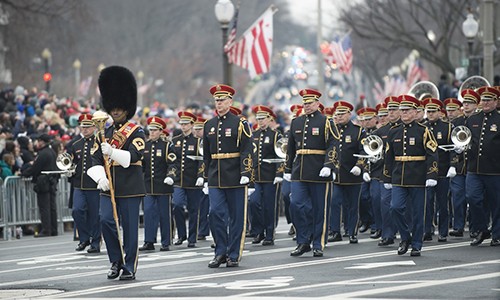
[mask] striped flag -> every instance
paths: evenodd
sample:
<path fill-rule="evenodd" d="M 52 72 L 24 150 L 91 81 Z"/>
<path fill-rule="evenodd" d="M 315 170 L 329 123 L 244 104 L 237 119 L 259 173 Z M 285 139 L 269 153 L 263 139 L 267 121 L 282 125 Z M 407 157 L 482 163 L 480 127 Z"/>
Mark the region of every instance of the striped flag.
<path fill-rule="evenodd" d="M 92 82 L 92 76 L 88 76 L 87 79 L 82 80 L 79 87 L 79 95 L 84 97 L 87 96 L 90 87 Z"/>
<path fill-rule="evenodd" d="M 233 22 L 227 41 L 227 42 L 224 47 L 224 50 L 226 53 L 229 52 L 234 43 L 236 39 L 237 24 L 239 9 L 239 4 L 238 7 L 237 7 L 234 15 Z"/>
<path fill-rule="evenodd" d="M 273 31 L 273 6 L 270 6 L 259 18 L 242 36 L 238 41 L 234 43 L 227 53 L 229 62 L 248 70 L 251 78 L 253 78 L 261 74 L 269 72 L 272 53 Z"/>
<path fill-rule="evenodd" d="M 408 67 L 407 72 L 407 79 L 406 79 L 408 87 L 412 87 L 415 83 L 420 82 L 418 81 L 428 80 L 428 75 L 426 71 L 424 70 L 423 65 L 420 59 L 416 59 L 412 61 Z"/>
<path fill-rule="evenodd" d="M 339 69 L 342 73 L 349 74 L 351 73 L 353 63 L 352 42 L 350 36 L 350 32 L 340 39 L 340 40 L 332 42 L 330 46 L 332 51 L 333 57 Z"/>

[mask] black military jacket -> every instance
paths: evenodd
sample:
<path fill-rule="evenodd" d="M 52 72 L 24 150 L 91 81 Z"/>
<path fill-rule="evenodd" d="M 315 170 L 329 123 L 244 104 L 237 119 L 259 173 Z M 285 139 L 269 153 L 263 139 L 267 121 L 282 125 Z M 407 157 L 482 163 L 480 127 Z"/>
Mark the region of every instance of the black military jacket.
<path fill-rule="evenodd" d="M 389 131 L 385 149 L 385 162 L 383 175 L 388 178 L 383 180 L 394 185 L 406 187 L 425 187 L 426 179 L 432 179 L 437 180 L 438 176 L 438 167 L 437 144 L 431 131 L 424 125 L 414 121 L 408 124 L 401 123 L 392 127 Z"/>
<path fill-rule="evenodd" d="M 451 162 L 451 166 L 455 166 L 457 175 L 465 175 L 466 173 L 466 169 L 465 158 L 467 150 L 459 154 L 454 151 L 450 151 Z M 452 121 L 452 123 L 453 127 L 462 126 L 460 125 L 465 125 L 466 119 L 466 118 L 463 114 L 462 116 L 458 117 Z"/>
<path fill-rule="evenodd" d="M 334 140 L 339 138 L 338 132 L 334 124 L 318 111 L 308 115 L 302 115 L 292 120 L 288 137 L 288 144 L 287 155 L 285 165 L 285 173 L 291 173 L 292 181 L 317 182 L 325 182 L 332 181 L 332 177 L 319 177 L 320 170 L 324 167 L 329 167 L 334 173 L 337 162 L 337 154 L 334 150 Z"/>
<path fill-rule="evenodd" d="M 448 145 L 452 143 L 451 138 L 452 124 L 439 119 L 433 122 L 427 120 L 425 124 L 433 134 L 435 138 L 438 145 Z M 438 148 L 438 177 L 445 178 L 449 169 L 451 161 L 450 151 L 445 151 Z"/>
<path fill-rule="evenodd" d="M 93 134 L 90 138 L 85 138 L 80 135 L 71 145 L 67 150 L 67 153 L 71 154 L 73 158 L 73 162 L 76 166 L 74 175 L 70 178 L 74 188 L 85 190 L 97 190 L 97 185 L 86 173 L 89 168 L 92 167 L 92 161 L 91 150 L 94 145 L 95 141 L 95 137 Z"/>
<path fill-rule="evenodd" d="M 22 176 L 28 177 L 32 176 L 33 182 L 36 182 L 38 176 L 42 175 L 41 171 L 57 171 L 58 169 L 56 163 L 56 153 L 48 144 L 46 146 L 38 150 L 37 154 L 33 163 L 29 168 L 23 170 Z M 57 175 L 53 177 L 58 177 Z"/>
<path fill-rule="evenodd" d="M 379 136 L 382 140 L 384 144 L 384 148 L 382 156 L 382 159 L 381 159 L 374 164 L 371 165 L 370 171 L 370 175 L 372 179 L 378 179 L 382 181 L 388 178 L 383 176 L 384 162 L 385 150 L 385 146 L 387 142 L 388 135 L 390 128 L 401 123 L 401 122 L 402 121 L 398 120 L 396 122 L 392 123 L 390 122 L 373 131 L 372 134 L 375 135 Z M 390 177 L 388 182 L 385 183 L 390 183 Z"/>
<path fill-rule="evenodd" d="M 365 155 L 361 141 L 366 137 L 366 133 L 361 126 L 355 124 L 349 121 L 345 125 L 337 124 L 337 127 L 340 133 L 340 140 L 337 140 L 334 147 L 334 152 L 337 153 L 336 158 L 336 178 L 334 182 L 335 184 L 346 185 L 361 184 L 363 181 L 362 176 L 356 176 L 350 173 L 350 171 L 354 166 L 358 166 L 362 170 L 366 168 L 364 159 L 354 156 L 354 154 L 360 154 Z"/>
<path fill-rule="evenodd" d="M 251 138 L 252 134 L 248 122 L 244 119 L 229 112 L 222 116 L 217 116 L 207 121 L 204 126 L 203 144 L 204 162 L 204 177 L 208 179 L 208 183 L 209 187 L 222 188 L 236 188 L 245 186 L 240 184 L 241 176 L 252 177 L 253 161 L 252 153 L 253 147 Z"/>
<path fill-rule="evenodd" d="M 498 111 L 494 110 L 492 112 L 486 113 L 482 111 L 467 118 L 466 125 L 471 131 L 472 137 L 470 144 L 470 148 L 467 152 L 466 156 L 467 172 L 474 174 L 489 175 L 500 175 L 500 115 Z"/>
<path fill-rule="evenodd" d="M 177 158 L 175 162 L 176 174 L 174 178 L 175 186 L 183 188 L 198 189 L 203 188 L 195 186 L 198 177 L 203 177 L 203 161 L 190 159 L 186 156 L 200 156 L 200 151 L 199 146 L 200 142 L 200 138 L 196 138 L 192 133 L 186 136 L 182 134 L 176 136 L 172 138 L 173 150 Z"/>
<path fill-rule="evenodd" d="M 145 191 L 144 179 L 142 169 L 142 160 L 145 147 L 145 134 L 142 128 L 135 125 L 134 130 L 130 136 L 126 137 L 122 135 L 120 140 L 124 143 L 120 149 L 125 150 L 130 152 L 131 159 L 129 168 L 124 168 L 116 162 L 112 161 L 110 169 L 115 195 L 116 198 L 137 197 L 144 197 L 146 190 Z M 91 151 L 93 165 L 104 165 L 104 161 L 99 139 L 97 139 Z M 106 129 L 105 136 L 107 142 L 111 144 L 112 138 L 116 131 L 120 132 L 122 125 L 116 124 Z M 110 192 L 106 190 L 103 194 L 110 196 Z"/>
<path fill-rule="evenodd" d="M 173 153 L 172 144 L 160 138 L 155 141 L 150 140 L 146 142 L 143 160 L 142 160 L 144 176 L 144 181 L 147 195 L 158 195 L 173 194 L 173 185 L 167 185 L 164 181 L 168 174 L 174 178 L 176 171 L 174 167 L 174 161 L 176 161 L 176 155 Z"/>
<path fill-rule="evenodd" d="M 253 140 L 255 147 L 255 176 L 254 180 L 258 183 L 266 183 L 273 182 L 275 177 L 282 177 L 283 169 L 279 167 L 283 164 L 277 163 L 268 163 L 263 161 L 263 159 L 274 159 L 278 158 L 275 152 L 275 147 L 276 141 L 282 137 L 278 131 L 268 128 L 263 130 L 259 129 L 253 132 Z"/>

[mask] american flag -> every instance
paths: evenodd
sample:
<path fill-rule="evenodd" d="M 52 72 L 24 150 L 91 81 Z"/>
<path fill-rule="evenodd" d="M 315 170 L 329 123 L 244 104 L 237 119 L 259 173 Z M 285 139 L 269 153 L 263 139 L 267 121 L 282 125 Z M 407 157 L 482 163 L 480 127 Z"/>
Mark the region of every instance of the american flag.
<path fill-rule="evenodd" d="M 236 39 L 237 24 L 239 9 L 239 5 L 236 9 L 233 20 L 232 26 L 228 37 L 227 42 L 224 47 L 224 50 L 226 53 L 230 51 Z"/>
<path fill-rule="evenodd" d="M 423 65 L 420 59 L 416 59 L 412 61 L 411 61 L 409 67 L 408 65 L 407 73 L 407 77 L 406 81 L 408 87 L 412 87 L 415 83 L 420 82 L 418 81 L 428 80 L 428 75 L 426 71 L 424 70 Z"/>
<path fill-rule="evenodd" d="M 239 40 L 232 45 L 227 54 L 229 62 L 248 70 L 251 78 L 253 78 L 260 74 L 267 73 L 270 69 L 270 62 L 272 54 L 273 30 L 273 6 L 270 6 L 259 18 L 242 36 Z"/>
<path fill-rule="evenodd" d="M 352 42 L 350 36 L 350 32 L 337 41 L 333 41 L 330 45 L 334 59 L 341 72 L 346 74 L 350 74 L 352 69 L 353 61 L 352 46 Z"/>
<path fill-rule="evenodd" d="M 92 76 L 90 76 L 86 79 L 82 80 L 79 87 L 79 92 L 80 96 L 87 96 L 90 87 L 92 82 Z"/>

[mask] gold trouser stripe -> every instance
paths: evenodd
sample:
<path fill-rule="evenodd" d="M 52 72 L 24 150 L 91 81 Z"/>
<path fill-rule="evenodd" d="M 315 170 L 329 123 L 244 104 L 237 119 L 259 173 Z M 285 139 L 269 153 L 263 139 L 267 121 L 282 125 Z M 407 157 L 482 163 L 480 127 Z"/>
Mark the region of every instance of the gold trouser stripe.
<path fill-rule="evenodd" d="M 136 161 L 138 162 L 130 163 L 130 166 L 142 166 L 142 161 Z M 115 161 L 113 161 L 112 165 L 113 167 L 117 166 L 121 166 L 120 164 Z"/>
<path fill-rule="evenodd" d="M 248 185 L 245 185 L 244 188 L 244 205 L 243 222 L 243 226 L 241 234 L 240 245 L 238 261 L 241 261 L 242 257 L 243 250 L 245 241 L 245 237 L 247 216 L 247 212 L 248 192 Z"/>
<path fill-rule="evenodd" d="M 395 156 L 395 161 L 407 162 L 410 161 L 425 161 L 426 159 L 426 157 L 424 156 Z"/>
<path fill-rule="evenodd" d="M 320 242 L 321 240 L 321 250 L 324 250 L 326 237 L 327 237 L 327 228 L 328 212 L 329 204 L 328 206 L 329 198 L 329 192 L 330 183 L 325 183 L 326 187 L 325 188 L 324 209 L 324 214 L 323 219 L 324 217 L 322 231 Z"/>
<path fill-rule="evenodd" d="M 313 149 L 298 149 L 296 153 L 300 155 L 325 155 L 326 153 L 326 151 L 325 150 Z"/>
<path fill-rule="evenodd" d="M 240 157 L 240 153 L 238 152 L 235 152 L 231 153 L 222 153 L 212 154 L 211 157 L 213 159 L 224 159 L 235 158 Z"/>

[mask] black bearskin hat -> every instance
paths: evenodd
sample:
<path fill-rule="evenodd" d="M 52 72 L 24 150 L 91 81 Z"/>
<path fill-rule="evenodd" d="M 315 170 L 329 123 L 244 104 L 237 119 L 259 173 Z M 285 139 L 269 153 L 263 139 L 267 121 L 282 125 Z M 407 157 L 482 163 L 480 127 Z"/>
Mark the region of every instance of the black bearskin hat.
<path fill-rule="evenodd" d="M 103 107 L 107 113 L 110 113 L 112 109 L 117 108 L 124 109 L 127 113 L 127 120 L 130 120 L 135 114 L 137 106 L 137 87 L 135 78 L 132 72 L 126 68 L 121 66 L 110 66 L 102 70 L 99 77 L 98 82 Z"/>

